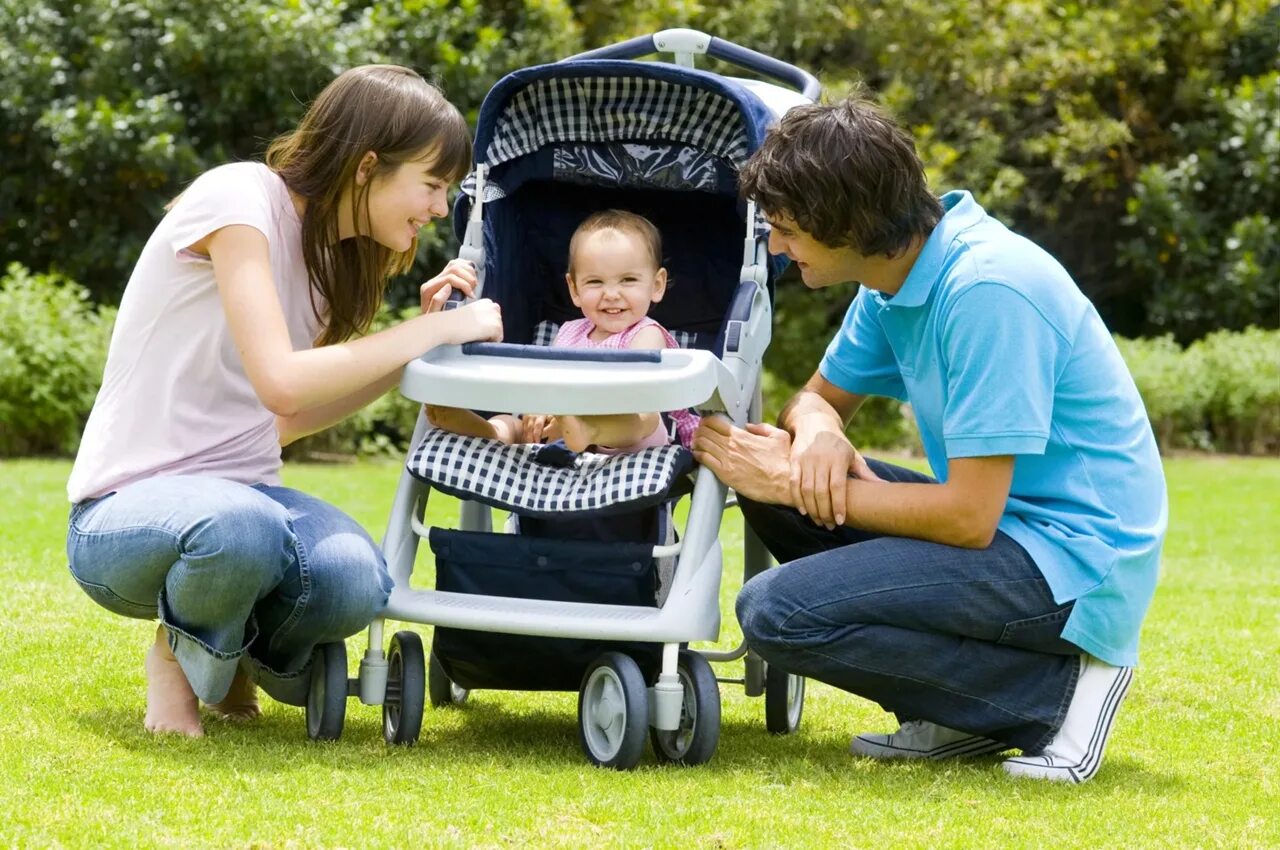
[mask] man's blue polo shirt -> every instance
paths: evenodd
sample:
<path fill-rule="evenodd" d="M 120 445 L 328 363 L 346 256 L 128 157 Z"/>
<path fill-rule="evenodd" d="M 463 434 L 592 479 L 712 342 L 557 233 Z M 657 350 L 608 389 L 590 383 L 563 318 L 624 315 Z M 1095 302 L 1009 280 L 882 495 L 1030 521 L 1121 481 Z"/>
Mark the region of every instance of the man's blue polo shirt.
<path fill-rule="evenodd" d="M 1167 522 L 1166 487 L 1154 438 L 1137 388 L 1100 317 L 1063 268 L 1049 254 L 988 216 L 967 192 L 952 192 L 941 198 L 946 214 L 928 239 L 900 291 L 891 298 L 865 287 L 856 295 L 819 368 L 826 380 L 850 393 L 883 395 L 910 401 L 932 470 L 939 481 L 947 480 L 949 458 L 1015 455 L 1011 492 L 999 527 L 1024 547 L 1042 571 L 1058 603 L 1076 600 L 1062 637 L 1112 665 L 1136 664 L 1139 629 L 1157 581 L 1159 555 Z"/>

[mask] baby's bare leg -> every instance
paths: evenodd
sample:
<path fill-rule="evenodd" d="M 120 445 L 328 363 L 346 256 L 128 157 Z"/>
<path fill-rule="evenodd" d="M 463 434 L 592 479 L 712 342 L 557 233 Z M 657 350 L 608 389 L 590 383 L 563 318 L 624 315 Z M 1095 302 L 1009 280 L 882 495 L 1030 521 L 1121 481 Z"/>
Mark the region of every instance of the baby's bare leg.
<path fill-rule="evenodd" d="M 199 714 L 197 698 L 170 648 L 165 627 L 161 625 L 157 627 L 156 640 L 146 655 L 145 666 L 148 685 L 147 690 L 147 709 L 143 725 L 147 730 L 155 733 L 174 732 L 194 737 L 201 737 L 204 733 Z"/>
<path fill-rule="evenodd" d="M 433 425 L 444 430 L 462 435 L 483 437 L 491 439 L 499 438 L 492 423 L 469 410 L 447 407 L 428 405 L 426 411 L 428 421 Z"/>
<path fill-rule="evenodd" d="M 653 433 L 658 423 L 658 414 L 611 414 L 613 415 L 558 416 L 566 446 L 572 451 L 581 452 L 591 445 L 615 448 L 624 448 L 640 442 Z"/>

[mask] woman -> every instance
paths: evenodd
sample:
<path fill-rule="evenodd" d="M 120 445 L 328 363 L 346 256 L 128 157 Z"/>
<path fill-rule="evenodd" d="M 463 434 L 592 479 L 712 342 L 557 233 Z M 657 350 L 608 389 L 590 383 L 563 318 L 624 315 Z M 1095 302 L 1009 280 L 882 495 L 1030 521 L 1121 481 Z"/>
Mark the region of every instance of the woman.
<path fill-rule="evenodd" d="M 414 71 L 389 65 L 349 69 L 325 88 L 296 129 L 271 143 L 264 163 L 233 163 L 207 171 L 173 202 L 143 250 L 122 298 L 103 381 L 68 484 L 72 507 L 67 548 L 72 574 L 93 599 L 116 614 L 161 621 L 146 659 L 148 731 L 203 735 L 198 702 L 225 717 L 245 719 L 259 715 L 255 683 L 284 703 L 303 704 L 308 684 L 307 666 L 314 646 L 356 633 L 383 609 L 392 585 L 379 550 L 355 520 L 319 499 L 279 486 L 280 446 L 338 422 L 396 385 L 404 364 L 438 344 L 502 338 L 498 306 L 483 300 L 450 312 L 438 312 L 453 287 L 470 294 L 476 278 L 469 264 L 455 261 L 421 287 L 423 314 L 374 335 L 362 336 L 379 308 L 387 278 L 411 266 L 421 225 L 447 214 L 447 189 L 469 169 L 470 136 L 460 112 Z"/>

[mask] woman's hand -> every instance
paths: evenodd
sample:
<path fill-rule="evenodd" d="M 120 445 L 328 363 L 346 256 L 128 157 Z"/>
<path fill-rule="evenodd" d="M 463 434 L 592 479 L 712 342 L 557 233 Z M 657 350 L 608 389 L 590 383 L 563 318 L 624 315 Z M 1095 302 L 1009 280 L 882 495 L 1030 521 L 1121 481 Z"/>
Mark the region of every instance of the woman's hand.
<path fill-rule="evenodd" d="M 503 334 L 502 317 L 500 307 L 494 302 L 488 299 L 481 299 L 449 311 L 437 314 L 440 324 L 441 342 L 448 344 L 460 344 L 473 341 L 501 341 Z"/>
<path fill-rule="evenodd" d="M 436 312 L 442 309 L 454 289 L 461 291 L 466 297 L 471 297 L 478 282 L 477 272 L 471 262 L 460 259 L 454 259 L 449 262 L 440 273 L 420 286 L 420 296 L 422 313 Z"/>

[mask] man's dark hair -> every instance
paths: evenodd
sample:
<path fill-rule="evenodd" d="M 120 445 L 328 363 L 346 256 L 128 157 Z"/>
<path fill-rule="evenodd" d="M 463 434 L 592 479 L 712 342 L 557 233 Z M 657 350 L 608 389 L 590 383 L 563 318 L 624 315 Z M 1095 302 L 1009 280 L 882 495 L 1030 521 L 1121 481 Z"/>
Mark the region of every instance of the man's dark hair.
<path fill-rule="evenodd" d="M 793 217 L 798 227 L 828 247 L 849 247 L 866 256 L 897 256 L 907 249 L 915 237 L 927 237 L 944 214 L 939 200 L 927 188 L 923 166 L 910 135 L 885 111 L 869 99 L 862 86 L 838 104 L 800 106 L 789 110 L 740 172 L 741 194 L 756 201 L 766 214 Z"/>

